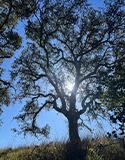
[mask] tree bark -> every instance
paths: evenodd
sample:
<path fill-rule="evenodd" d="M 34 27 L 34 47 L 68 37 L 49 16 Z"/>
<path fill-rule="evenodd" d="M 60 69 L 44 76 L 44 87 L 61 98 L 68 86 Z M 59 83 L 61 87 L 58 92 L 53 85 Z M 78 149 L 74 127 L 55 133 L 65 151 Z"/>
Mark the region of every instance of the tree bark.
<path fill-rule="evenodd" d="M 79 160 L 83 159 L 84 156 L 83 153 L 81 142 L 78 131 L 78 117 L 74 116 L 70 116 L 69 118 L 68 116 L 69 128 L 69 138 L 70 142 L 69 142 L 67 150 L 68 148 L 68 154 L 67 159 L 75 160 L 79 159 Z"/>
<path fill-rule="evenodd" d="M 74 117 L 70 117 L 68 120 L 69 124 L 69 138 L 70 142 L 73 146 L 77 146 L 78 147 L 79 146 L 81 141 L 78 133 L 78 122 L 77 124 L 78 119 Z"/>

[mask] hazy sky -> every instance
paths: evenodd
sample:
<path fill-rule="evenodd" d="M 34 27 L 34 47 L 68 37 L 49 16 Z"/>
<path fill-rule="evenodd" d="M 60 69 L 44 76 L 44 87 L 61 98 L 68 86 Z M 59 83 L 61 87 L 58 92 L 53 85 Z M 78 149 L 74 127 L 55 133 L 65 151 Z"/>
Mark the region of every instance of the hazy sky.
<path fill-rule="evenodd" d="M 49 124 L 51 127 L 49 139 L 47 141 L 44 137 L 42 140 L 38 140 L 33 137 L 32 137 L 28 135 L 24 140 L 23 135 L 21 135 L 19 136 L 12 133 L 11 128 L 16 127 L 17 127 L 17 123 L 16 121 L 12 121 L 13 117 L 17 115 L 23 106 L 24 105 L 17 102 L 16 103 L 16 104 L 8 107 L 4 107 L 3 110 L 4 111 L 1 117 L 3 122 L 3 124 L 0 128 L 0 148 L 12 147 L 16 147 L 26 145 L 34 144 L 34 143 L 39 145 L 42 141 L 46 141 L 46 142 L 58 140 L 64 140 L 68 138 L 68 127 L 67 129 L 68 123 L 67 124 L 66 119 L 63 115 L 59 114 L 53 110 L 49 112 L 42 111 L 39 117 L 38 121 L 43 127 L 45 124 Z M 7 60 L 3 63 L 3 67 L 7 69 L 7 70 L 11 68 L 11 64 L 14 59 L 14 57 L 18 55 L 21 51 L 22 49 L 18 51 L 16 51 L 15 55 L 11 60 Z M 103 5 L 103 0 L 91 0 L 87 1 L 90 2 L 94 8 L 102 7 Z M 20 24 L 18 28 L 19 33 L 25 38 L 23 33 L 24 31 L 23 27 L 24 28 L 23 24 Z M 89 132 L 87 129 L 83 129 L 80 133 L 81 137 L 83 137 L 90 133 Z M 99 132 L 99 130 L 96 126 L 96 121 L 93 121 L 91 128 L 93 128 L 95 133 Z M 109 123 L 103 122 L 106 130 L 109 128 L 110 130 L 110 128 L 108 124 Z M 8 72 L 6 72 L 4 77 L 5 79 L 9 79 L 9 77 Z M 23 46 L 25 44 L 25 40 L 24 42 Z M 100 131 L 101 132 L 103 132 L 103 130 Z M 91 135 L 94 136 L 94 135 L 95 134 Z"/>

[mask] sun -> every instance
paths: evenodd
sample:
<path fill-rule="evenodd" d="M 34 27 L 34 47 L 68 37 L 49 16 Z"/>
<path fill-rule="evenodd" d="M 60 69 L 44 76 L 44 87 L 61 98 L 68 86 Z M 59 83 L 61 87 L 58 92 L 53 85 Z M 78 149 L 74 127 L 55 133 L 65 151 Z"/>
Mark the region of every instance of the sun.
<path fill-rule="evenodd" d="M 69 83 L 67 86 L 68 90 L 72 91 L 73 88 L 73 84 Z"/>

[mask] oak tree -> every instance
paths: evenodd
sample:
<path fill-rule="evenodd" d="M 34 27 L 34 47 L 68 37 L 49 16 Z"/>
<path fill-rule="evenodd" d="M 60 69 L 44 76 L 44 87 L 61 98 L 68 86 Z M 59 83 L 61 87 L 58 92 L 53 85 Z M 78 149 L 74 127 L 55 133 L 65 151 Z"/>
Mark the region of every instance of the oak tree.
<path fill-rule="evenodd" d="M 43 134 L 47 136 L 49 129 L 47 125 L 43 128 L 38 127 L 36 120 L 42 109 L 47 108 L 48 110 L 53 109 L 62 114 L 67 118 L 69 126 L 69 138 L 72 146 L 77 147 L 80 143 L 80 139 L 78 131 L 79 126 L 78 121 L 85 112 L 97 119 L 99 114 L 105 114 L 105 107 L 99 102 L 100 96 L 104 93 L 105 79 L 111 75 L 114 64 L 118 60 L 113 56 L 117 54 L 114 48 L 115 46 L 117 49 L 117 44 L 119 37 L 122 42 L 124 33 L 123 20 L 124 13 L 120 18 L 115 16 L 115 7 L 114 12 L 109 15 L 104 10 L 95 10 L 87 4 L 85 0 L 73 1 L 53 1 L 45 0 L 40 2 L 39 0 L 37 12 L 35 12 L 33 17 L 28 19 L 25 28 L 25 33 L 29 41 L 19 57 L 14 61 L 11 74 L 12 80 L 16 79 L 19 93 L 18 94 L 18 99 L 27 99 L 25 104 L 22 109 L 22 113 L 15 117 L 20 123 L 21 132 L 34 134 L 36 136 Z M 68 87 L 69 83 L 73 85 L 71 91 Z M 121 16 L 122 10 L 118 12 Z"/>

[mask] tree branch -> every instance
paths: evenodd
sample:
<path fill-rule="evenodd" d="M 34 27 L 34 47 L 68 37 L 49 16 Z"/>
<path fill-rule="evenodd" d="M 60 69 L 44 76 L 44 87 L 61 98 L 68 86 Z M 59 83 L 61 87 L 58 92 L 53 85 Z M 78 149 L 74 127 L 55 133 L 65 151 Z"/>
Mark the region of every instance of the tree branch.
<path fill-rule="evenodd" d="M 57 108 L 56 97 L 53 102 L 53 108 L 58 112 L 64 114 L 67 118 L 67 112 L 65 108 L 66 107 L 59 108 L 58 106 Z"/>
<path fill-rule="evenodd" d="M 45 106 L 49 103 L 49 104 L 53 104 L 53 102 L 49 101 L 47 101 L 42 105 L 43 106 L 39 108 L 37 112 L 34 113 L 32 124 L 32 128 L 35 128 L 36 117 Z"/>

